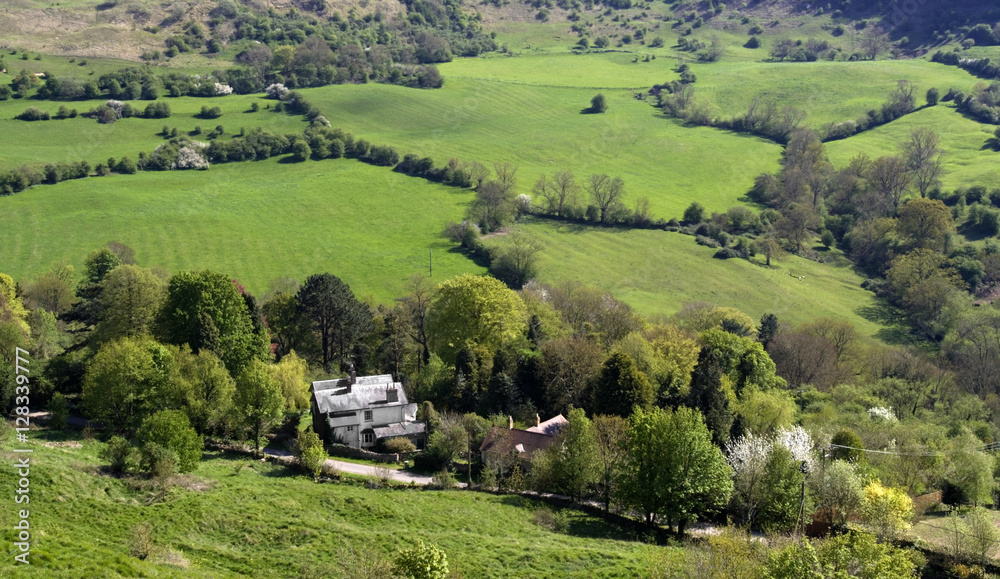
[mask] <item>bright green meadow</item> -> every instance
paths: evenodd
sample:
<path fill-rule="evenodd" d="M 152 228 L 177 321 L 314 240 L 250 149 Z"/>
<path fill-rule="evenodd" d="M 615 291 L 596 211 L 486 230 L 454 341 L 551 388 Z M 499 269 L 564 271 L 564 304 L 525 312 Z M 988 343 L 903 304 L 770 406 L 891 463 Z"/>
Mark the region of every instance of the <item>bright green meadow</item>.
<path fill-rule="evenodd" d="M 307 125 L 303 118 L 264 109 L 275 102 L 256 95 L 231 95 L 224 97 L 202 98 L 192 97 L 160 98 L 170 106 L 171 116 L 165 119 L 125 118 L 111 124 L 101 124 L 95 119 L 81 117 L 43 121 L 21 121 L 13 118 L 32 105 L 54 116 L 61 106 L 83 113 L 104 103 L 108 99 L 64 102 L 21 99 L 0 102 L 0 132 L 4 137 L 0 142 L 0 170 L 26 165 L 40 165 L 60 161 L 71 162 L 86 160 L 93 165 L 126 155 L 136 161 L 141 150 L 149 153 L 165 141 L 160 132 L 165 125 L 185 135 L 200 125 L 204 133 L 190 138 L 204 141 L 208 132 L 221 124 L 229 137 L 243 128 L 261 127 L 276 133 L 301 133 Z M 202 119 L 197 117 L 203 106 L 220 107 L 223 116 L 215 119 Z M 127 101 L 140 112 L 153 101 Z M 258 102 L 260 109 L 257 113 L 249 112 L 252 102 Z"/>
<path fill-rule="evenodd" d="M 626 188 L 625 204 L 631 207 L 638 197 L 648 197 L 653 215 L 667 219 L 680 215 L 695 197 L 710 210 L 722 211 L 736 204 L 761 172 L 777 170 L 781 147 L 761 139 L 704 128 L 692 128 L 660 114 L 658 110 L 625 91 L 604 91 L 610 103 L 607 114 L 581 114 L 596 93 L 595 89 L 542 87 L 494 81 L 451 78 L 438 90 L 418 90 L 386 85 L 337 85 L 301 91 L 328 116 L 330 122 L 374 143 L 394 145 L 403 154 L 411 152 L 432 157 L 439 167 L 451 157 L 492 165 L 496 161 L 508 161 L 519 166 L 517 175 L 519 191 L 527 193 L 540 175 L 570 169 L 582 184 L 590 174 L 603 173 L 624 178 Z"/>
<path fill-rule="evenodd" d="M 141 265 L 164 267 L 169 271 L 211 269 L 233 276 L 259 295 L 275 277 L 293 277 L 301 281 L 310 274 L 328 271 L 343 278 L 360 297 L 369 295 L 384 303 L 404 294 L 404 284 L 412 275 L 428 273 L 428 252 L 433 250 L 433 279 L 441 281 L 462 273 L 484 271 L 459 253 L 440 234 L 449 220 L 460 220 L 471 192 L 418 180 L 350 159 L 285 163 L 275 158 L 265 161 L 218 165 L 206 171 L 171 171 L 97 177 L 40 187 L 0 200 L 0 245 L 3 249 L 0 270 L 22 280 L 63 261 L 81 267 L 88 252 L 114 239 L 134 248 Z"/>
<path fill-rule="evenodd" d="M 765 267 L 762 255 L 754 263 L 739 259 L 719 260 L 711 258 L 716 250 L 696 244 L 693 237 L 671 232 L 651 230 L 629 230 L 554 223 L 528 218 L 515 227 L 540 241 L 545 245 L 538 262 L 540 281 L 554 283 L 569 279 L 605 289 L 634 307 L 643 315 L 674 314 L 686 303 L 702 301 L 738 308 L 757 319 L 764 313 L 775 313 L 782 322 L 794 325 L 823 317 L 843 319 L 852 323 L 866 336 L 888 338 L 882 305 L 872 293 L 860 287 L 862 279 L 850 267 L 819 263 L 792 256 L 772 260 L 772 268 Z"/>

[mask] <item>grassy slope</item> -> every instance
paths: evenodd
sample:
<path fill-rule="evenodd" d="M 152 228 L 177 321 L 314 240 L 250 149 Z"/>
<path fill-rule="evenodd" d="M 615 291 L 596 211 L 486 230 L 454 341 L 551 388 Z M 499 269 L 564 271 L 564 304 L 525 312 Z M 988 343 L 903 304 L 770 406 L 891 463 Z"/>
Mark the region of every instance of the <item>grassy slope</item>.
<path fill-rule="evenodd" d="M 447 221 L 459 219 L 470 194 L 349 160 L 283 164 L 276 158 L 267 161 L 214 166 L 207 172 L 177 171 L 97 178 L 38 187 L 0 201 L 0 247 L 4 248 L 3 270 L 17 279 L 36 274 L 61 260 L 80 266 L 89 251 L 113 239 L 133 246 L 142 265 L 161 266 L 171 270 L 211 268 L 239 278 L 252 292 L 263 292 L 274 277 L 304 278 L 309 274 L 328 271 L 344 278 L 359 296 L 372 295 L 380 302 L 402 296 L 404 283 L 412 274 L 427 273 L 428 249 L 434 250 L 434 279 L 442 280 L 461 273 L 483 271 L 460 254 L 449 251 L 451 244 L 439 235 Z"/>
<path fill-rule="evenodd" d="M 992 189 L 1000 178 L 1000 166 L 997 162 L 998 153 L 989 148 L 983 148 L 987 140 L 993 137 L 994 126 L 982 124 L 965 117 L 948 104 L 943 103 L 935 107 L 926 108 L 889 124 L 845 140 L 828 143 L 826 149 L 832 163 L 838 167 L 846 165 L 853 156 L 863 152 L 873 158 L 884 155 L 895 154 L 898 146 L 907 140 L 912 130 L 921 127 L 929 127 L 939 134 L 944 152 L 944 172 L 942 182 L 945 188 L 951 189 L 959 186 L 982 185 Z"/>
<path fill-rule="evenodd" d="M 708 65 L 691 65 L 696 76 L 695 93 L 704 95 L 718 107 L 720 113 L 726 117 L 742 113 L 755 96 L 776 100 L 780 106 L 794 106 L 807 112 L 806 125 L 817 128 L 826 123 L 852 120 L 864 115 L 867 110 L 880 107 L 900 79 L 914 82 L 918 104 L 923 104 L 925 92 L 932 87 L 937 87 L 943 95 L 951 86 L 968 91 L 978 80 L 961 69 L 920 60 L 878 61 L 852 62 L 777 63 L 757 62 L 724 62 Z M 760 53 L 763 59 L 767 53 Z"/>
<path fill-rule="evenodd" d="M 418 538 L 443 547 L 451 565 L 471 577 L 634 577 L 645 569 L 652 557 L 680 551 L 620 540 L 620 532 L 598 520 L 567 509 L 568 531 L 558 534 L 536 525 L 533 512 L 542 505 L 525 499 L 472 493 L 411 490 L 371 490 L 358 485 L 338 484 L 318 485 L 279 466 L 209 451 L 183 487 L 172 490 L 163 502 L 145 507 L 144 495 L 118 480 L 96 474 L 97 452 L 103 443 L 83 440 L 83 447 L 49 447 L 44 444 L 68 438 L 63 434 L 32 431 L 31 523 L 34 542 L 31 568 L 11 569 L 12 545 L 5 542 L 0 572 L 4 577 L 219 577 L 258 576 L 265 571 L 277 577 L 338 576 L 344 562 L 337 555 L 342 546 L 363 545 L 388 558 Z M 144 520 L 152 523 L 155 544 L 180 552 L 190 566 L 172 566 L 128 556 L 131 527 Z M 0 470 L 0 484 L 9 489 L 16 485 L 12 469 Z M 0 506 L 5 524 L 15 521 L 12 500 Z M 250 466 L 235 476 L 235 468 L 241 461 Z M 6 462 L 14 461 L 12 452 L 0 452 Z"/>
<path fill-rule="evenodd" d="M 165 140 L 158 134 L 165 125 L 185 133 L 200 125 L 205 133 L 221 124 L 230 136 L 242 128 L 262 127 L 276 133 L 301 133 L 307 125 L 301 116 L 292 116 L 263 109 L 271 102 L 256 95 L 232 95 L 227 97 L 205 98 L 185 97 L 160 99 L 171 107 L 172 117 L 165 119 L 128 118 L 109 125 L 101 125 L 94 119 L 79 117 L 68 119 L 30 122 L 15 120 L 15 116 L 31 105 L 55 115 L 60 105 L 83 112 L 102 104 L 105 100 L 62 102 L 25 99 L 0 102 L 0 133 L 5 137 L 0 143 L 0 170 L 27 164 L 42 164 L 50 162 L 87 160 L 92 164 L 127 155 L 137 161 L 139 151 L 150 152 Z M 223 115 L 216 119 L 202 119 L 195 117 L 205 105 L 222 109 Z M 131 101 L 132 106 L 142 111 L 151 101 Z M 257 101 L 262 109 L 256 113 L 248 113 L 251 103 Z M 194 139 L 206 139 L 204 135 Z"/>
<path fill-rule="evenodd" d="M 664 217 L 679 216 L 694 197 L 711 210 L 723 210 L 735 204 L 759 172 L 776 170 L 780 147 L 759 139 L 702 128 L 689 128 L 660 116 L 656 110 L 623 91 L 604 91 L 609 100 L 609 111 L 602 115 L 580 114 L 595 93 L 594 89 L 542 87 L 453 77 L 439 90 L 419 91 L 395 86 L 345 85 L 303 90 L 333 123 L 373 142 L 395 145 L 403 153 L 412 152 L 431 156 L 439 166 L 451 157 L 480 162 L 509 161 L 518 165 L 519 191 L 528 193 L 539 174 L 571 169 L 582 182 L 590 173 L 605 173 L 625 179 L 627 195 L 625 201 L 630 207 L 638 196 L 649 196 L 654 215 Z M 527 66 L 538 66 L 535 60 L 526 58 Z"/>
<path fill-rule="evenodd" d="M 870 315 L 879 308 L 873 294 L 860 288 L 861 278 L 847 268 L 821 264 L 792 256 L 773 261 L 771 269 L 739 259 L 722 261 L 711 258 L 716 250 L 697 245 L 692 237 L 663 231 L 637 230 L 631 231 L 564 225 L 538 220 L 527 220 L 516 227 L 542 241 L 545 247 L 539 259 L 540 279 L 548 283 L 571 279 L 605 289 L 629 303 L 643 314 L 674 314 L 685 303 L 703 301 L 741 309 L 756 319 L 766 312 L 775 313 L 782 322 L 796 324 L 821 317 L 834 317 L 851 321 L 864 335 L 875 336 L 883 328 L 862 315 Z"/>

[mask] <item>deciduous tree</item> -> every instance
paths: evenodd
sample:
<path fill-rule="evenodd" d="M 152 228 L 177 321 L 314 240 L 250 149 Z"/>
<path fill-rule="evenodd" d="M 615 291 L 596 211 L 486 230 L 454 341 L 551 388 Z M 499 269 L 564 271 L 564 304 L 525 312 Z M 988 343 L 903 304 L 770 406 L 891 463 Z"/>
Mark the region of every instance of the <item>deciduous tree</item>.
<path fill-rule="evenodd" d="M 270 376 L 266 364 L 258 360 L 252 360 L 237 377 L 234 400 L 234 406 L 241 420 L 243 426 L 249 430 L 254 442 L 255 452 L 259 452 L 261 438 L 282 419 L 284 403 L 280 384 Z"/>
<path fill-rule="evenodd" d="M 459 350 L 465 347 L 484 346 L 489 351 L 524 334 L 527 324 L 525 305 L 519 296 L 497 279 L 466 274 L 447 281 L 440 285 L 428 315 L 427 325 L 431 348 L 447 363 L 454 363 Z"/>
<path fill-rule="evenodd" d="M 683 534 L 688 522 L 719 511 L 728 501 L 733 488 L 729 468 L 719 449 L 712 444 L 710 434 L 698 412 L 681 406 L 676 410 L 655 409 L 650 412 L 639 410 L 630 417 L 626 438 L 627 457 L 623 480 L 623 495 L 627 504 L 642 514 L 645 521 L 652 525 L 661 517 L 670 525 L 676 522 L 678 534 Z"/>

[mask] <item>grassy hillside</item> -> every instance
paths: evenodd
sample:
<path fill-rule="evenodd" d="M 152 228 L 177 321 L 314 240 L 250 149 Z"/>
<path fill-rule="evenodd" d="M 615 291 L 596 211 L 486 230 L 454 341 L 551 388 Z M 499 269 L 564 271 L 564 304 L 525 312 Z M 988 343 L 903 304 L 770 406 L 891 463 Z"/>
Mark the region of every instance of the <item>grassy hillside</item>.
<path fill-rule="evenodd" d="M 261 293 L 275 277 L 305 278 L 309 274 L 328 271 L 342 277 L 359 296 L 371 295 L 383 303 L 403 294 L 404 283 L 411 275 L 428 272 L 428 250 L 433 250 L 434 280 L 443 280 L 458 274 L 483 271 L 460 254 L 451 251 L 452 244 L 439 235 L 447 221 L 460 219 L 471 193 L 422 181 L 351 160 L 283 164 L 278 158 L 265 161 L 214 166 L 206 172 L 188 171 L 152 172 L 130 176 L 114 176 L 42 186 L 0 200 L 0 244 L 4 249 L 2 270 L 17 279 L 34 275 L 61 261 L 81 265 L 87 253 L 113 239 L 132 246 L 142 265 L 165 267 L 168 271 L 211 268 L 240 279 L 252 292 Z"/>
<path fill-rule="evenodd" d="M 0 170 L 26 165 L 43 164 L 53 162 L 86 160 L 92 164 L 127 155 L 136 161 L 141 150 L 149 153 L 165 140 L 160 133 L 165 125 L 186 134 L 199 126 L 203 129 L 203 135 L 191 137 L 197 140 L 205 140 L 205 134 L 221 124 L 229 138 L 242 128 L 262 127 L 277 134 L 300 133 L 308 126 L 301 116 L 292 116 L 263 109 L 276 101 L 263 100 L 259 95 L 231 95 L 226 97 L 206 98 L 189 97 L 160 98 L 171 107 L 171 117 L 164 119 L 127 118 L 104 126 L 95 119 L 81 117 L 28 122 L 13 119 L 30 105 L 55 115 L 60 106 L 84 112 L 101 104 L 107 100 L 60 102 L 29 99 L 0 101 L 0 132 L 7 137 L 0 142 Z M 224 114 L 214 120 L 197 118 L 202 106 L 219 107 Z M 129 101 L 134 108 L 142 110 L 152 101 Z M 261 109 L 256 113 L 250 113 L 251 102 L 257 102 Z"/>
<path fill-rule="evenodd" d="M 921 110 L 889 124 L 845 140 L 828 143 L 826 149 L 832 163 L 838 167 L 846 165 L 853 156 L 863 152 L 873 158 L 895 153 L 899 144 L 907 140 L 913 130 L 920 127 L 930 127 L 940 135 L 944 164 L 943 185 L 947 190 L 960 186 L 983 185 L 989 188 L 995 187 L 1000 175 L 1000 154 L 985 146 L 987 140 L 992 138 L 996 127 L 979 123 L 965 117 L 948 104 L 944 103 L 937 106 Z"/>
<path fill-rule="evenodd" d="M 917 59 L 846 62 L 779 63 L 757 62 L 724 62 L 691 66 L 697 77 L 694 94 L 703 95 L 718 107 L 719 112 L 726 117 L 744 113 L 754 97 L 775 101 L 781 106 L 793 106 L 807 112 L 806 125 L 817 129 L 825 123 L 858 119 L 871 109 L 879 109 L 900 79 L 913 82 L 918 105 L 922 105 L 928 88 L 937 87 L 942 95 L 952 87 L 968 92 L 980 80 L 961 69 Z"/>
<path fill-rule="evenodd" d="M 581 513 L 565 510 L 566 529 L 558 533 L 537 525 L 533 513 L 544 505 L 525 499 L 456 491 L 372 490 L 357 484 L 318 484 L 285 468 L 239 456 L 206 452 L 197 470 L 174 480 L 178 484 L 159 502 L 148 503 L 154 495 L 147 481 L 127 482 L 100 474 L 97 453 L 105 444 L 37 430 L 32 432 L 31 510 L 32 566 L 11 569 L 12 545 L 6 542 L 0 572 L 5 577 L 29 578 L 132 577 L 339 577 L 344 566 L 340 549 L 351 546 L 369 549 L 387 559 L 419 538 L 443 548 L 451 566 L 469 577 L 634 577 L 647 568 L 653 557 L 680 556 L 679 549 L 650 546 L 628 540 L 628 534 Z M 132 528 L 144 520 L 152 524 L 152 537 L 161 554 L 144 561 L 128 555 Z M 0 470 L 0 484 L 10 489 L 16 484 L 12 469 Z M 15 521 L 12 501 L 6 501 L 0 508 L 4 522 Z M 14 453 L 2 451 L 4 461 L 14 462 Z"/>
<path fill-rule="evenodd" d="M 606 173 L 626 180 L 626 204 L 631 206 L 640 195 L 649 197 L 653 214 L 664 218 L 679 216 L 695 197 L 711 210 L 725 210 L 750 188 L 756 174 L 776 170 L 781 147 L 760 139 L 704 128 L 690 128 L 662 116 L 657 110 L 624 91 L 604 91 L 609 101 L 609 112 L 599 115 L 581 114 L 597 91 L 593 89 L 547 87 L 453 77 L 442 89 L 423 91 L 385 85 L 345 85 L 303 90 L 304 94 L 324 112 L 334 126 L 340 126 L 375 143 L 394 144 L 402 154 L 412 152 L 430 156 L 441 166 L 450 156 L 491 165 L 495 161 L 509 161 L 520 166 L 517 175 L 519 192 L 529 192 L 539 174 L 571 169 L 581 181 L 592 173 Z M 601 82 L 598 76 L 583 81 L 595 86 Z M 545 66 L 537 60 L 532 66 Z"/>
<path fill-rule="evenodd" d="M 738 259 L 718 260 L 711 258 L 716 250 L 695 244 L 693 237 L 663 231 L 606 229 L 572 225 L 558 225 L 542 220 L 526 220 L 515 227 L 543 241 L 544 247 L 539 260 L 540 280 L 552 283 L 575 280 L 608 290 L 646 315 L 675 313 L 686 303 L 701 301 L 738 308 L 757 319 L 764 313 L 775 313 L 782 322 L 793 325 L 821 317 L 833 317 L 852 322 L 863 335 L 889 338 L 895 335 L 875 320 L 882 307 L 872 293 L 860 288 L 862 279 L 848 267 L 823 264 L 792 256 L 772 261 L 772 268 Z"/>

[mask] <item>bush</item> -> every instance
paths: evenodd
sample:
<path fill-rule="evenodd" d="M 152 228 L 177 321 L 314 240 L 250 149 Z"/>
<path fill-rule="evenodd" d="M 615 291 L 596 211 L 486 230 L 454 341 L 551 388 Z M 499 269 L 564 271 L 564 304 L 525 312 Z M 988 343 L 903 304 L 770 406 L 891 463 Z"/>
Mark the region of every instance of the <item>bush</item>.
<path fill-rule="evenodd" d="M 600 94 L 595 95 L 591 100 L 590 112 L 595 113 L 604 113 L 608 108 L 606 97 L 602 94 L 598 93 Z"/>
<path fill-rule="evenodd" d="M 125 156 L 115 165 L 115 172 L 128 175 L 135 174 L 137 170 L 137 167 L 134 161 L 132 161 L 129 157 Z"/>
<path fill-rule="evenodd" d="M 749 49 L 756 49 L 760 47 L 760 42 L 757 36 L 752 36 L 743 46 Z"/>
<path fill-rule="evenodd" d="M 182 472 L 189 472 L 195 469 L 201 457 L 201 452 L 204 446 L 202 437 L 198 435 L 192 427 L 186 414 L 177 410 L 164 410 L 155 413 L 144 420 L 137 432 L 136 439 L 142 450 L 144 465 L 150 472 L 157 468 L 157 461 L 165 460 L 170 453 L 176 457 L 176 467 Z M 161 469 L 167 465 L 159 465 Z"/>
<path fill-rule="evenodd" d="M 29 121 L 50 120 L 50 115 L 47 111 L 43 111 L 34 106 L 27 108 L 27 109 L 15 117 L 18 120 Z"/>
<path fill-rule="evenodd" d="M 322 442 L 319 437 L 311 428 L 300 432 L 296 441 L 298 449 L 299 461 L 300 465 L 315 478 L 319 476 L 328 457 Z"/>
<path fill-rule="evenodd" d="M 407 453 L 416 451 L 416 447 L 410 439 L 405 437 L 395 437 L 387 440 L 383 443 L 383 446 L 388 453 Z"/>
<path fill-rule="evenodd" d="M 160 480 L 167 479 L 177 472 L 179 461 L 177 453 L 161 445 L 154 443 L 148 443 L 140 449 L 143 468 L 152 475 L 153 478 Z"/>
<path fill-rule="evenodd" d="M 830 444 L 851 448 L 833 448 L 832 455 L 834 459 L 845 460 L 851 462 L 856 462 L 862 458 L 862 451 L 857 449 L 863 448 L 863 443 L 858 435 L 852 430 L 848 428 L 843 428 L 834 435 Z"/>
<path fill-rule="evenodd" d="M 934 106 L 938 104 L 940 95 L 938 88 L 932 88 L 927 91 L 926 96 L 926 102 L 928 106 Z"/>
<path fill-rule="evenodd" d="M 168 118 L 172 114 L 168 103 L 159 101 L 157 101 L 146 106 L 143 113 L 143 117 L 148 118 Z"/>
<path fill-rule="evenodd" d="M 701 223 L 704 219 L 705 209 L 699 202 L 692 202 L 685 211 L 683 215 L 683 221 L 687 224 L 694 224 Z"/>
<path fill-rule="evenodd" d="M 454 489 L 457 483 L 454 477 L 447 469 L 443 469 L 432 476 L 431 486 L 441 489 Z"/>
<path fill-rule="evenodd" d="M 50 414 L 49 419 L 49 427 L 58 430 L 64 429 L 66 425 L 69 413 L 67 400 L 62 393 L 56 392 L 52 397 L 48 406 Z"/>
<path fill-rule="evenodd" d="M 432 544 L 425 544 L 422 540 L 418 540 L 416 545 L 400 552 L 395 559 L 395 570 L 401 576 L 413 579 L 446 579 L 449 573 L 446 554 L 439 548 Z"/>
<path fill-rule="evenodd" d="M 152 537 L 152 528 L 149 522 L 144 521 L 135 525 L 132 529 L 129 551 L 130 555 L 141 560 L 146 560 L 155 552 L 155 546 Z"/>
<path fill-rule="evenodd" d="M 203 105 L 199 117 L 205 119 L 213 119 L 218 118 L 222 116 L 222 112 L 220 107 L 209 107 Z"/>
<path fill-rule="evenodd" d="M 110 471 L 114 474 L 118 475 L 123 474 L 130 470 L 134 467 L 135 459 L 135 451 L 129 441 L 123 437 L 119 436 L 114 436 L 110 440 L 105 448 L 100 451 L 99 458 L 110 462 Z"/>

